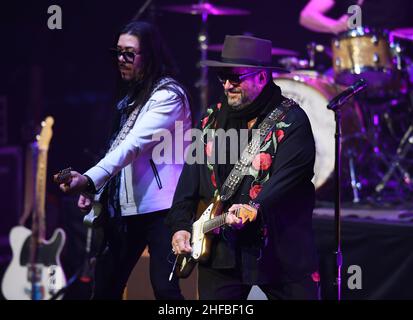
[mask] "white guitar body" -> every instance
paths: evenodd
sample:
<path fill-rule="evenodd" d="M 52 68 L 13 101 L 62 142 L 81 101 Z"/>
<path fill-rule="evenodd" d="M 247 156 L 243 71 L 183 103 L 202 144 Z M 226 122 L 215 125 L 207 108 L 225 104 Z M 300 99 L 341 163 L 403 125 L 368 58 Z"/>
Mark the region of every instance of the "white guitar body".
<path fill-rule="evenodd" d="M 208 260 L 211 253 L 211 248 L 212 236 L 218 233 L 220 229 L 219 228 L 225 224 L 228 213 L 222 213 L 222 203 L 218 200 L 214 200 L 203 212 L 199 218 L 193 223 L 192 228 L 191 240 L 192 252 L 189 254 L 178 254 L 175 264 L 176 264 L 175 273 L 178 278 L 187 278 L 191 273 L 195 266 L 199 262 L 205 262 Z M 242 206 L 236 210 L 235 215 L 241 219 L 243 224 L 249 221 L 254 221 L 256 217 L 256 210 L 252 210 L 244 206 Z"/>
<path fill-rule="evenodd" d="M 93 203 L 91 211 L 84 216 L 83 222 L 85 226 L 89 227 L 94 228 L 98 227 L 102 225 L 103 215 L 101 215 L 102 211 L 102 205 L 100 201 L 103 191 L 103 187 L 100 192 L 93 196 Z"/>
<path fill-rule="evenodd" d="M 11 262 L 4 275 L 2 283 L 2 290 L 4 297 L 8 300 L 32 300 L 32 285 L 30 273 L 31 273 L 29 254 L 30 242 L 32 231 L 22 226 L 17 226 L 12 229 L 10 233 L 10 242 L 13 256 Z M 61 229 L 57 229 L 49 241 L 44 241 L 39 251 L 39 255 L 40 261 L 35 268 L 38 275 L 38 281 L 36 285 L 39 293 L 38 300 L 48 300 L 58 291 L 66 285 L 66 279 L 60 261 L 60 254 L 65 241 L 65 232 Z"/>
<path fill-rule="evenodd" d="M 203 231 L 203 227 L 205 222 L 210 220 L 211 214 L 212 209 L 214 204 L 212 202 L 204 211 L 197 221 L 194 222 L 192 228 L 192 236 L 191 241 L 192 251 L 191 255 L 193 259 L 197 260 L 200 259 L 202 260 L 202 255 L 204 251 L 205 234 Z"/>

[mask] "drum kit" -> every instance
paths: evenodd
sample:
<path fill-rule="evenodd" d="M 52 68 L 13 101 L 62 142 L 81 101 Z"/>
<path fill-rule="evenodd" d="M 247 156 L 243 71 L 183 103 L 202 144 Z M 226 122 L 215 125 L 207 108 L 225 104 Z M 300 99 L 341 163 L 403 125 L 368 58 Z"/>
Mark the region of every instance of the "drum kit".
<path fill-rule="evenodd" d="M 333 112 L 325 108 L 329 100 L 359 79 L 364 78 L 368 85 L 366 92 L 347 104 L 343 109 L 342 130 L 343 137 L 342 154 L 342 193 L 346 200 L 357 203 L 366 201 L 381 204 L 385 202 L 403 201 L 413 190 L 413 185 L 409 171 L 413 168 L 412 163 L 407 157 L 413 143 L 412 91 L 413 87 L 409 74 L 410 61 L 401 44 L 401 40 L 412 41 L 413 29 L 396 30 L 392 33 L 365 28 L 357 28 L 338 35 L 331 41 L 331 49 L 312 43 L 308 47 L 308 59 L 299 60 L 295 57 L 281 58 L 280 63 L 290 70 L 290 74 L 274 74 L 274 82 L 281 87 L 283 94 L 296 100 L 306 112 L 312 125 L 317 150 L 314 182 L 319 200 L 333 200 L 332 175 L 334 168 L 334 145 L 335 121 Z M 322 72 L 316 71 L 315 55 L 323 51 L 331 60 L 332 69 Z"/>
<path fill-rule="evenodd" d="M 364 78 L 368 84 L 367 91 L 342 108 L 342 132 L 343 136 L 342 147 L 342 193 L 345 199 L 354 203 L 365 202 L 379 204 L 386 202 L 403 202 L 413 189 L 413 185 L 409 171 L 413 168 L 412 163 L 407 157 L 413 143 L 412 91 L 413 87 L 409 74 L 411 62 L 403 50 L 401 40 L 412 41 L 413 29 L 396 30 L 392 33 L 364 28 L 357 28 L 338 35 L 332 40 L 331 49 L 314 43 L 307 46 L 308 59 L 299 60 L 295 57 L 285 57 L 279 62 L 290 70 L 291 74 L 273 74 L 274 82 L 280 87 L 285 96 L 295 99 L 306 112 L 310 120 L 316 143 L 316 156 L 314 184 L 316 188 L 318 200 L 332 200 L 333 185 L 332 176 L 335 156 L 334 145 L 335 122 L 334 113 L 325 107 L 332 98 L 359 79 Z M 318 72 L 314 57 L 322 51 L 331 58 L 332 69 L 322 72 Z"/>
<path fill-rule="evenodd" d="M 306 112 L 311 123 L 316 144 L 316 157 L 314 182 L 318 200 L 333 201 L 334 142 L 335 124 L 334 113 L 326 108 L 328 102 L 348 86 L 361 78 L 365 79 L 368 85 L 366 92 L 353 99 L 342 110 L 342 174 L 342 193 L 344 200 L 356 203 L 367 201 L 377 203 L 401 201 L 413 191 L 413 184 L 409 172 L 413 167 L 413 163 L 408 159 L 408 154 L 413 144 L 413 63 L 404 50 L 403 41 L 413 45 L 413 29 L 399 29 L 392 32 L 382 31 L 364 27 L 360 27 L 340 34 L 332 39 L 331 48 L 313 42 L 307 45 L 307 57 L 300 60 L 298 52 L 282 48 L 273 48 L 272 52 L 273 56 L 280 56 L 279 63 L 289 70 L 289 74 L 273 74 L 274 82 L 281 88 L 284 95 L 297 101 Z M 222 44 L 208 44 L 207 24 L 208 16 L 246 15 L 251 12 L 242 9 L 218 6 L 202 1 L 198 4 L 190 5 L 171 5 L 160 8 L 169 12 L 198 15 L 203 18 L 198 38 L 201 60 L 207 59 L 208 52 L 221 52 Z M 203 67 L 197 85 L 200 91 L 200 102 L 207 106 L 207 68 Z M 319 70 L 315 57 L 320 54 L 324 54 L 329 58 L 332 66 L 329 70 Z"/>

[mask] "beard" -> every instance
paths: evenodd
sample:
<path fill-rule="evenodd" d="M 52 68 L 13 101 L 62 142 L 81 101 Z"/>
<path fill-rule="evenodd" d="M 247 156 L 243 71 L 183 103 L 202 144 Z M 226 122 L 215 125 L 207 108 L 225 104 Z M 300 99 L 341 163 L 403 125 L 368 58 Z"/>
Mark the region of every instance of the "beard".
<path fill-rule="evenodd" d="M 240 91 L 226 91 L 225 94 L 227 98 L 228 105 L 235 110 L 239 110 L 242 109 L 247 106 L 250 102 L 248 98 Z"/>

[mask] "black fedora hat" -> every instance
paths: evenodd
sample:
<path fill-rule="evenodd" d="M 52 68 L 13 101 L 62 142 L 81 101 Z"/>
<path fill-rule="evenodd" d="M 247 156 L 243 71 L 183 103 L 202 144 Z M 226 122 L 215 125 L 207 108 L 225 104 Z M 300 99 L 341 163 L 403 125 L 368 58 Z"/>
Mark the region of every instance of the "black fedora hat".
<path fill-rule="evenodd" d="M 272 50 L 272 44 L 270 40 L 262 39 L 250 36 L 238 35 L 232 36 L 226 35 L 221 54 L 221 61 L 213 60 L 204 60 L 200 62 L 201 66 L 216 67 L 238 67 L 261 68 L 273 69 L 275 71 L 288 73 L 289 71 L 283 68 L 271 65 L 272 61 L 271 48 Z"/>

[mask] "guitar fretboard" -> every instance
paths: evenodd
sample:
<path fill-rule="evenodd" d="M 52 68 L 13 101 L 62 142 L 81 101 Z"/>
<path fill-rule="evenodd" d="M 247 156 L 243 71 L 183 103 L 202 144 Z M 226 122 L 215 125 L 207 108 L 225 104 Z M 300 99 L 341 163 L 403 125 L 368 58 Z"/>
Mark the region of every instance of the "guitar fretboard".
<path fill-rule="evenodd" d="M 216 228 L 220 227 L 226 223 L 226 218 L 229 213 L 227 212 L 226 212 L 212 219 L 205 222 L 204 222 L 202 230 L 204 234 L 209 232 Z M 236 210 L 236 216 L 239 217 L 239 215 L 240 209 Z"/>
<path fill-rule="evenodd" d="M 34 213 L 32 229 L 33 237 L 37 239 L 37 243 L 45 239 L 45 197 L 46 185 L 47 163 L 47 150 L 39 150 L 38 161 L 37 165 L 36 188 L 36 198 L 35 196 L 36 202 L 35 211 Z"/>

